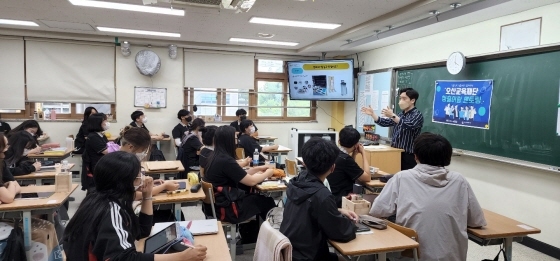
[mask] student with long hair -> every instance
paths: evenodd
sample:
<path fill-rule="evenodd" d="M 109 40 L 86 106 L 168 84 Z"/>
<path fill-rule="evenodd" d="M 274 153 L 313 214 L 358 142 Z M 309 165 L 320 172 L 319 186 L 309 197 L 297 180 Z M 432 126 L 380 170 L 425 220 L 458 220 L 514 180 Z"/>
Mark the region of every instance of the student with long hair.
<path fill-rule="evenodd" d="M 90 116 L 87 121 L 87 126 L 88 134 L 82 159 L 83 163 L 81 176 L 82 190 L 87 190 L 89 194 L 94 187 L 93 171 L 97 163 L 104 155 L 108 153 L 107 145 L 108 141 L 103 132 L 109 129 L 110 124 L 107 120 L 106 114 L 98 113 Z"/>
<path fill-rule="evenodd" d="M 9 137 L 8 142 L 10 145 L 8 149 L 5 153 L 5 162 L 9 169 L 11 173 L 15 176 L 25 175 L 37 171 L 41 169 L 41 162 L 31 162 L 26 156 L 32 152 L 36 146 L 36 142 L 32 135 L 26 131 L 20 131 L 13 134 Z"/>
<path fill-rule="evenodd" d="M 145 176 L 140 164 L 135 155 L 121 151 L 117 151 L 101 158 L 94 170 L 95 191 L 87 195 L 65 229 L 63 239 L 63 247 L 68 260 L 138 260 L 157 261 L 161 260 L 180 261 L 185 260 L 202 261 L 206 256 L 206 246 L 197 246 L 178 253 L 168 254 L 147 254 L 138 252 L 135 247 L 135 240 L 149 236 L 152 228 L 153 199 L 152 194 L 153 181 L 151 177 Z M 138 218 L 134 213 L 132 206 L 136 191 L 141 191 L 142 195 L 141 209 Z"/>
<path fill-rule="evenodd" d="M 205 130 L 205 124 L 204 120 L 198 118 L 193 120 L 192 124 L 187 135 L 183 137 L 181 144 L 185 155 L 187 164 L 186 168 L 189 169 L 198 170 L 200 165 L 199 162 L 199 157 L 200 151 L 203 147 L 201 135 Z"/>
<path fill-rule="evenodd" d="M 13 202 L 16 194 L 20 193 L 21 189 L 19 185 L 14 179 L 6 165 L 4 161 L 4 154 L 9 148 L 7 139 L 2 132 L 0 134 L 0 204 L 5 203 L 9 203 Z"/>
<path fill-rule="evenodd" d="M 214 152 L 208 162 L 203 179 L 207 182 L 212 183 L 216 197 L 216 213 L 218 213 L 218 219 L 232 223 L 238 223 L 258 214 L 264 219 L 269 210 L 275 206 L 274 199 L 255 193 L 251 193 L 249 189 L 273 175 L 273 169 L 269 169 L 265 166 L 252 168 L 246 171 L 238 164 L 235 158 L 236 141 L 234 128 L 230 126 L 220 126 L 216 131 L 214 137 Z M 212 211 L 207 205 L 204 212 L 211 215 Z"/>
<path fill-rule="evenodd" d="M 129 126 L 125 126 L 125 128 L 121 131 L 120 136 L 121 147 L 120 151 L 123 151 L 134 154 L 141 163 L 149 155 L 149 151 L 151 144 L 151 139 L 149 133 L 145 130 L 141 128 Z M 171 191 L 177 190 L 179 186 L 178 182 L 174 180 L 169 180 L 165 181 L 161 180 L 155 180 L 153 184 L 159 184 L 153 187 L 152 194 L 156 195 L 160 193 L 164 190 Z M 137 191 L 136 199 L 140 199 L 141 194 Z"/>
<path fill-rule="evenodd" d="M 75 149 L 74 153 L 78 154 L 82 154 L 84 152 L 85 148 L 85 142 L 88 135 L 87 122 L 90 115 L 97 114 L 97 110 L 93 107 L 87 107 L 84 112 L 82 123 L 77 134 L 75 138 Z"/>
<path fill-rule="evenodd" d="M 202 168 L 206 168 L 208 161 L 212 154 L 214 150 L 214 136 L 216 131 L 218 127 L 214 125 L 210 126 L 206 126 L 206 130 L 202 134 L 202 141 L 204 145 L 200 152 L 199 163 Z M 251 161 L 251 157 L 246 157 L 245 159 L 237 160 L 238 164 L 242 167 L 246 167 L 250 165 Z"/>
<path fill-rule="evenodd" d="M 34 139 L 36 144 L 29 153 L 30 154 L 37 154 L 41 152 L 41 149 L 38 142 L 38 138 L 43 135 L 43 132 L 39 124 L 36 120 L 27 120 L 25 121 L 24 121 L 19 125 L 10 131 L 7 136 L 9 138 L 16 133 L 23 131 L 25 131 L 32 135 Z"/>

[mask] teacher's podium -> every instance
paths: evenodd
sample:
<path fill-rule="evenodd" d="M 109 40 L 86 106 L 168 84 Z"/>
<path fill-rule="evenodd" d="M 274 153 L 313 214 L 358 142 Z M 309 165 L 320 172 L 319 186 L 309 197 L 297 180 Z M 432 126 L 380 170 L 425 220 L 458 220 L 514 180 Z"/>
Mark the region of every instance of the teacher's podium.
<path fill-rule="evenodd" d="M 401 153 L 405 150 L 394 148 L 389 146 L 383 145 L 379 145 L 375 146 L 366 146 L 365 149 L 366 156 L 370 165 L 378 168 L 390 174 L 395 174 L 401 170 Z M 361 156 L 359 156 L 355 159 L 359 166 L 363 168 L 361 158 Z M 364 171 L 369 171 L 368 169 Z"/>

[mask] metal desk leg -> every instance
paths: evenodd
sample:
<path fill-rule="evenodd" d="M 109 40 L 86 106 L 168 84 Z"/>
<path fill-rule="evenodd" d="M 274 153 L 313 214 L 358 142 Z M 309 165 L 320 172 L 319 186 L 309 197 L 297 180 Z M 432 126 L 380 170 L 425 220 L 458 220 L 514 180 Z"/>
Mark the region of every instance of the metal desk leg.
<path fill-rule="evenodd" d="M 156 140 L 156 145 L 159 151 L 160 150 L 161 150 L 160 146 L 161 144 L 159 140 L 157 142 Z"/>
<path fill-rule="evenodd" d="M 181 211 L 182 213 L 181 207 L 181 203 L 177 203 L 175 204 L 174 205 L 174 209 L 176 221 L 181 221 Z"/>
<path fill-rule="evenodd" d="M 23 227 L 24 239 L 24 243 L 26 251 L 29 251 L 31 248 L 32 231 L 31 218 L 31 212 L 29 211 L 24 211 L 23 214 Z"/>
<path fill-rule="evenodd" d="M 36 184 L 37 186 L 41 186 L 42 184 L 42 179 L 36 179 Z"/>
<path fill-rule="evenodd" d="M 385 261 L 386 259 L 386 253 L 384 252 L 380 253 L 378 253 L 378 261 Z"/>
<path fill-rule="evenodd" d="M 509 261 L 512 261 L 512 246 L 513 238 L 511 237 L 507 238 L 505 238 L 505 252 L 506 256 Z"/>

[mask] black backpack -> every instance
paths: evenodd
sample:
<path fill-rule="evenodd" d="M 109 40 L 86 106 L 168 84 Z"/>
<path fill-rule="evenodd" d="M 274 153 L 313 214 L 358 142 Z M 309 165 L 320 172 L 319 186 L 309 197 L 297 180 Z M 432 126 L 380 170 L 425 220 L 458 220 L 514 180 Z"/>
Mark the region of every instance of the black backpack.
<path fill-rule="evenodd" d="M 14 227 L 7 239 L 7 243 L 6 247 L 4 251 L 0 257 L 0 260 L 5 261 L 26 261 L 26 254 L 25 249 L 23 231 L 19 225 L 20 221 L 18 218 L 14 223 Z"/>
<path fill-rule="evenodd" d="M 156 145 L 152 145 L 151 153 L 149 159 L 149 161 L 166 161 L 166 160 L 162 151 L 158 149 Z"/>

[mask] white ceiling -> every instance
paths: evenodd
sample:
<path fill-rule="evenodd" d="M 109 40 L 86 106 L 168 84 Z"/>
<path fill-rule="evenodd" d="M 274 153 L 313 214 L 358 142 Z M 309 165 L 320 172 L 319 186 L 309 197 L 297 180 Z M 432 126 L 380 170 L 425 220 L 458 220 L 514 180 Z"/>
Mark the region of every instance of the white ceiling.
<path fill-rule="evenodd" d="M 446 11 L 450 9 L 450 3 L 458 2 L 467 4 L 478 0 L 313 0 L 302 1 L 286 0 L 257 0 L 250 12 L 237 14 L 232 11 L 194 7 L 189 6 L 185 7 L 186 15 L 183 17 L 74 6 L 66 0 L 0 0 L 0 19 L 10 19 L 35 21 L 40 27 L 24 27 L 0 25 L 0 34 L 11 34 L 16 31 L 21 36 L 20 29 L 69 33 L 73 35 L 117 36 L 121 39 L 136 38 L 157 39 L 167 42 L 187 46 L 195 44 L 199 46 L 207 45 L 214 49 L 225 49 L 230 50 L 244 48 L 247 52 L 257 48 L 261 52 L 284 53 L 296 53 L 304 47 L 312 46 L 300 54 L 316 54 L 322 52 L 329 52 L 329 56 L 335 54 L 347 54 L 375 48 L 396 42 L 424 36 L 462 26 L 560 1 L 560 0 L 540 0 L 536 1 L 516 0 L 491 8 L 482 15 L 472 14 L 433 25 L 426 29 L 419 29 L 415 32 L 402 34 L 340 52 L 340 46 L 346 43 L 345 39 L 357 39 L 372 35 L 374 30 L 384 30 L 387 25 L 400 25 L 427 17 L 430 10 Z M 247 22 L 253 16 L 318 22 L 341 23 L 342 26 L 334 30 L 323 30 L 251 24 Z M 333 39 L 323 44 L 314 45 L 320 40 L 339 34 L 360 24 L 380 16 L 407 6 L 416 2 L 425 2 L 429 3 L 373 24 L 361 30 Z M 258 39 L 257 33 L 269 33 L 277 35 L 270 40 L 300 42 L 297 47 L 279 47 L 250 44 L 235 44 L 228 41 L 230 37 Z M 181 38 L 175 38 L 140 36 L 131 36 L 120 34 L 97 32 L 96 26 L 181 33 Z M 142 0 L 105 0 L 124 3 L 142 4 Z"/>

